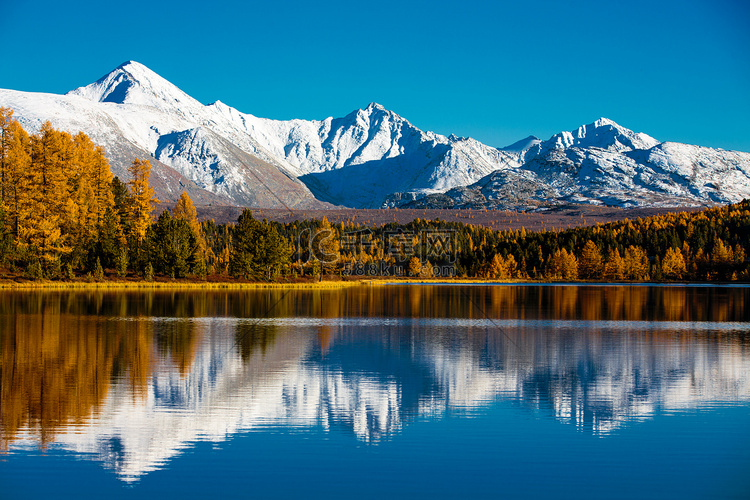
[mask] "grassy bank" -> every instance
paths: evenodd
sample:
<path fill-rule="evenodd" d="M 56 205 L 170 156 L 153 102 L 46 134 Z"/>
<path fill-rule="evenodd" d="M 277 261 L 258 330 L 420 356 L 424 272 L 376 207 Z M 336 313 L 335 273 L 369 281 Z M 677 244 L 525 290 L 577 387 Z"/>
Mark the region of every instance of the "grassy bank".
<path fill-rule="evenodd" d="M 541 280 L 521 279 L 506 279 L 500 280 L 496 279 L 476 278 L 444 278 L 382 278 L 364 279 L 360 282 L 372 285 L 397 284 L 421 284 L 440 283 L 463 284 L 504 284 L 531 283 L 542 282 Z"/>
<path fill-rule="evenodd" d="M 169 281 L 157 282 L 135 281 L 50 281 L 41 280 L 25 282 L 0 281 L 0 290 L 176 290 L 236 290 L 259 289 L 336 289 L 359 285 L 360 281 L 331 281 L 309 282 L 273 283 L 249 282 L 245 283 L 229 282 L 191 282 Z"/>

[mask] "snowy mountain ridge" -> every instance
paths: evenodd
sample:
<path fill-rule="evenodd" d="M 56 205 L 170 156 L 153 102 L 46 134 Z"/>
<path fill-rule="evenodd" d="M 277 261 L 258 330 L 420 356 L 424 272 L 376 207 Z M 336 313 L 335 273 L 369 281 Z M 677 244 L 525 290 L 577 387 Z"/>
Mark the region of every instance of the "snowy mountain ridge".
<path fill-rule="evenodd" d="M 167 201 L 176 199 L 184 189 L 198 202 L 262 207 L 321 208 L 330 204 L 361 208 L 388 206 L 467 206 L 521 209 L 565 203 L 591 203 L 623 206 L 694 205 L 734 202 L 750 196 L 750 154 L 672 143 L 662 143 L 646 134 L 633 132 L 604 117 L 572 131 L 561 132 L 544 141 L 531 136 L 505 148 L 493 148 L 475 140 L 422 131 L 397 114 L 374 102 L 341 118 L 277 121 L 243 113 L 219 101 L 205 106 L 139 62 L 128 61 L 90 85 L 59 95 L 0 90 L 0 106 L 10 107 L 26 130 L 35 133 L 46 119 L 59 129 L 85 132 L 106 149 L 115 175 L 126 176 L 126 167 L 135 156 L 152 159 L 157 196 Z"/>
<path fill-rule="evenodd" d="M 618 151 L 640 149 L 648 149 L 659 144 L 657 140 L 645 134 L 633 132 L 619 125 L 613 121 L 603 117 L 590 124 L 581 126 L 575 131 L 558 133 L 544 143 L 548 148 L 557 149 L 565 149 L 573 147 L 584 148 L 598 148 Z"/>
<path fill-rule="evenodd" d="M 565 204 L 593 204 L 625 207 L 646 206 L 697 206 L 732 203 L 750 197 L 750 154 L 670 142 L 661 142 L 645 134 L 632 132 L 605 117 L 570 132 L 560 132 L 544 142 L 530 136 L 502 150 L 517 153 L 518 167 L 496 170 L 474 183 L 437 193 L 421 196 L 396 195 L 389 200 L 389 205 L 407 208 L 479 208 L 525 210 L 537 210 Z"/>

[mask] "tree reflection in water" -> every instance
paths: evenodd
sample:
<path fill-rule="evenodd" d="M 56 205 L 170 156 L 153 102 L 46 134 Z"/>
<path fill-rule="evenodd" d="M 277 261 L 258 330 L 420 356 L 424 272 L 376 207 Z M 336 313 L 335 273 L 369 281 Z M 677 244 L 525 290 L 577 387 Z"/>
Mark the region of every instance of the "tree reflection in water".
<path fill-rule="evenodd" d="M 361 440 L 374 443 L 403 428 L 404 423 L 419 416 L 439 415 L 450 408 L 468 410 L 509 398 L 590 432 L 605 433 L 624 423 L 648 417 L 658 408 L 684 408 L 712 401 L 750 401 L 750 371 L 748 289 L 727 287 L 569 286 L 364 286 L 342 289 L 155 292 L 6 292 L 0 294 L 0 444 L 6 451 L 17 442 L 33 442 L 43 448 L 56 441 L 69 448 L 87 451 L 80 436 L 90 432 L 99 444 L 95 452 L 116 469 L 133 478 L 154 466 L 138 453 L 165 459 L 195 439 L 221 440 L 232 433 L 264 424 L 346 428 Z"/>

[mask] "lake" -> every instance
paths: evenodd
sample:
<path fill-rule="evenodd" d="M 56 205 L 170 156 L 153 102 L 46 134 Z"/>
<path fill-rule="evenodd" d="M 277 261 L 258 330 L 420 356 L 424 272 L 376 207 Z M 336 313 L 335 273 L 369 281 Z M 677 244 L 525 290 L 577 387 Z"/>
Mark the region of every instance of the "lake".
<path fill-rule="evenodd" d="M 363 285 L 337 289 L 295 289 L 208 291 L 62 291 L 0 292 L 0 498 L 381 498 L 749 498 L 750 487 L 750 288 L 743 286 L 507 285 Z"/>

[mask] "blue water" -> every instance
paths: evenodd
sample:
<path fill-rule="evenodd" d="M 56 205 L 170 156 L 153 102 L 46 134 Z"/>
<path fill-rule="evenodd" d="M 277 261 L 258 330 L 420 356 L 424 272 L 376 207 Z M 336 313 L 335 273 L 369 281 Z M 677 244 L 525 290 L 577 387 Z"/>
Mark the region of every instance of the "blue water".
<path fill-rule="evenodd" d="M 345 433 L 331 433 L 318 428 L 295 434 L 281 428 L 241 434 L 220 445 L 199 442 L 163 469 L 132 485 L 125 484 L 96 464 L 58 452 L 7 457 L 2 466 L 2 498 L 154 498 L 160 496 L 198 498 L 221 494 L 222 498 L 283 498 L 316 497 L 339 498 L 423 497 L 540 498 L 746 498 L 750 487 L 748 472 L 750 440 L 746 431 L 750 408 L 725 408 L 657 416 L 631 430 L 604 439 L 576 432 L 547 418 L 532 415 L 506 405 L 496 405 L 478 418 L 447 417 L 435 422 L 421 422 L 388 443 L 377 446 L 364 446 Z M 724 429 L 728 427 L 736 430 L 703 433 L 703 429 Z"/>
<path fill-rule="evenodd" d="M 0 455 L 0 498 L 301 498 L 750 498 L 750 325 L 744 309 L 747 289 L 712 289 L 710 305 L 696 313 L 705 291 L 680 290 L 655 311 L 653 298 L 664 290 L 630 293 L 631 319 L 614 309 L 611 287 L 556 292 L 551 303 L 535 292 L 514 290 L 440 291 L 429 297 L 437 311 L 453 311 L 453 317 L 420 315 L 425 290 L 411 287 L 396 293 L 364 290 L 286 295 L 277 314 L 238 314 L 233 301 L 273 302 L 278 298 L 261 295 L 184 297 L 132 296 L 126 305 L 114 297 L 14 297 L 15 306 L 0 313 L 3 405 L 8 408 L 25 400 L 29 411 L 18 410 L 24 425 L 12 427 L 8 409 L 2 412 L 5 453 Z M 41 419 L 32 409 L 54 403 L 27 381 L 45 375 L 73 380 L 61 360 L 74 355 L 83 363 L 100 363 L 110 378 L 105 394 L 99 391 L 93 401 L 63 391 L 88 416 L 62 415 Z M 38 366 L 28 358 L 37 337 L 46 339 Z M 383 302 L 400 311 L 392 317 L 383 316 Z M 610 305 L 592 311 L 583 301 Z M 504 304 L 478 313 L 477 305 Z M 379 306 L 362 306 L 373 296 Z"/>

